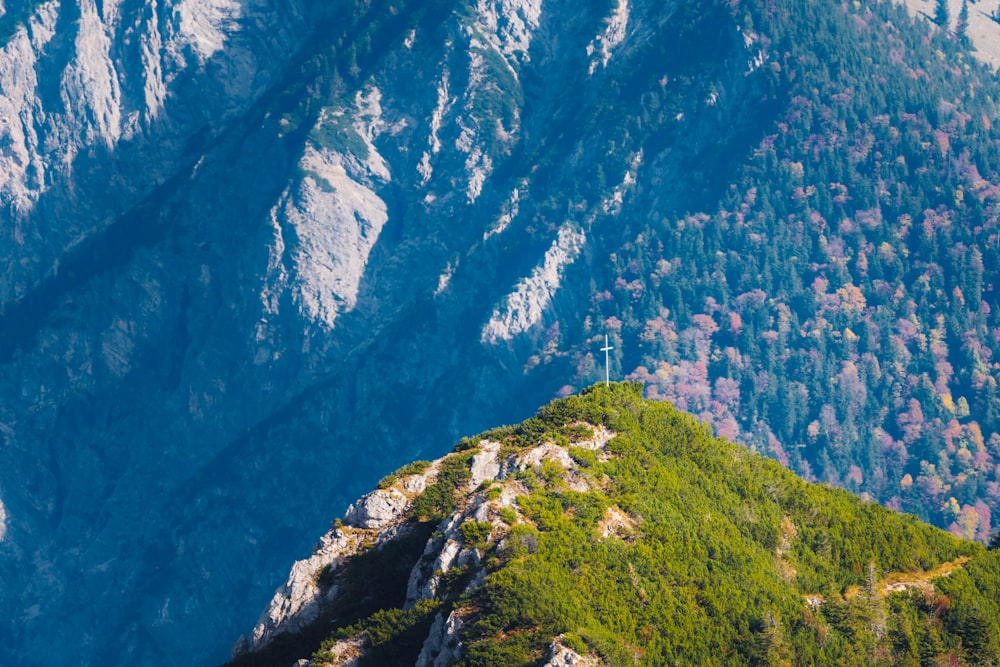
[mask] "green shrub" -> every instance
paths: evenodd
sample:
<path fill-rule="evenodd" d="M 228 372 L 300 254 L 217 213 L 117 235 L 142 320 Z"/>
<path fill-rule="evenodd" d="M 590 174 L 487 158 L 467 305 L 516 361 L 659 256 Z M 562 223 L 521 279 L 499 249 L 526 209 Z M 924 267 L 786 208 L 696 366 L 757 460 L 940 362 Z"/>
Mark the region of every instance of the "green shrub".
<path fill-rule="evenodd" d="M 458 490 L 466 485 L 471 477 L 470 466 L 472 455 L 468 453 L 453 454 L 443 460 L 436 482 L 425 489 L 414 501 L 411 507 L 410 514 L 414 518 L 422 520 L 440 519 L 452 510 L 455 504 L 455 496 Z"/>
<path fill-rule="evenodd" d="M 570 425 L 565 426 L 562 430 L 563 435 L 572 442 L 576 442 L 590 440 L 594 437 L 594 433 L 593 428 L 589 425 L 581 423 Z"/>
<path fill-rule="evenodd" d="M 580 655 L 585 655 L 588 651 L 587 645 L 579 634 L 574 632 L 566 632 L 563 636 L 563 644 Z"/>
<path fill-rule="evenodd" d="M 475 548 L 485 548 L 488 539 L 492 530 L 492 524 L 474 521 L 467 521 L 461 525 L 460 530 L 463 541 L 467 546 Z"/>
<path fill-rule="evenodd" d="M 416 460 L 398 469 L 395 474 L 399 477 L 403 477 L 421 474 L 431 465 L 431 461 L 421 460 Z"/>
<path fill-rule="evenodd" d="M 576 463 L 582 467 L 587 468 L 597 465 L 598 461 L 594 451 L 581 447 L 571 446 L 568 451 L 569 455 Z"/>

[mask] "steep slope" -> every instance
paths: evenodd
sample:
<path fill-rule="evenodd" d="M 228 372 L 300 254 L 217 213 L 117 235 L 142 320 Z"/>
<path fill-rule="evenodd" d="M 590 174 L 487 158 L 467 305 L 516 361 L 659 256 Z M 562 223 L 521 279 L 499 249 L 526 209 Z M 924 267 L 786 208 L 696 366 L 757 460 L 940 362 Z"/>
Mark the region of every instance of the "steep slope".
<path fill-rule="evenodd" d="M 68 251 L 105 231 L 116 218 L 170 179 L 191 170 L 202 149 L 276 82 L 307 32 L 311 10 L 308 2 L 294 2 L 278 7 L 267 2 L 168 0 L 164 2 L 21 0 L 7 4 L 0 33 L 0 113 L 4 120 L 0 128 L 0 201 L 4 218 L 0 233 L 5 270 L 0 279 L 0 304 L 15 304 L 48 278 L 56 277 Z"/>
<path fill-rule="evenodd" d="M 771 40 L 772 66 L 788 84 L 789 104 L 731 181 L 729 193 L 711 206 L 650 222 L 615 258 L 614 286 L 592 310 L 593 320 L 612 318 L 635 362 L 633 377 L 650 383 L 651 392 L 699 415 L 722 432 L 770 454 L 806 477 L 838 484 L 972 538 L 985 539 L 1000 498 L 997 372 L 997 274 L 1000 264 L 996 188 L 999 161 L 994 115 L 997 93 L 993 76 L 944 34 L 922 22 L 913 24 L 900 6 L 877 5 L 810 9 L 801 24 L 779 10 L 754 25 Z M 580 355 L 581 377 L 591 376 L 592 361 Z M 655 191 L 632 205 L 655 205 Z"/>
<path fill-rule="evenodd" d="M 808 484 L 773 462 L 711 435 L 691 418 L 662 403 L 642 400 L 642 386 L 618 384 L 552 403 L 527 422 L 464 440 L 445 459 L 408 465 L 355 503 L 322 539 L 311 558 L 297 563 L 232 665 L 289 665 L 312 654 L 311 665 L 415 665 L 852 664 L 898 664 L 950 660 L 950 664 L 995 664 L 1000 658 L 1000 554 L 832 488 Z"/>
<path fill-rule="evenodd" d="M 2 190 L 5 273 L 0 298 L 0 524 L 0 663 L 177 664 L 226 655 L 225 638 L 250 622 L 289 561 L 336 511 L 389 469 L 490 424 L 515 421 L 559 391 L 591 383 L 599 373 L 589 352 L 610 328 L 615 374 L 647 378 L 651 390 L 806 475 L 827 479 L 967 533 L 983 534 L 997 505 L 996 316 L 996 83 L 947 38 L 921 27 L 892 5 L 824 2 L 790 13 L 766 3 L 609 1 L 580 6 L 560 0 L 302 3 L 237 0 L 198 2 L 4 3 Z"/>
<path fill-rule="evenodd" d="M 525 416 L 523 411 L 551 396 L 567 369 L 548 368 L 526 375 L 519 370 L 554 310 L 565 271 L 584 255 L 594 221 L 616 211 L 642 156 L 617 154 L 607 169 L 623 185 L 592 200 L 564 197 L 599 150 L 579 143 L 576 128 L 602 133 L 596 110 L 616 52 L 627 45 L 622 27 L 633 9 L 596 6 L 584 13 L 568 5 L 405 3 L 380 2 L 338 7 L 255 102 L 220 115 L 218 130 L 187 143 L 181 161 L 146 155 L 171 177 L 150 192 L 136 163 L 97 161 L 116 174 L 96 174 L 93 182 L 67 177 L 77 196 L 45 195 L 88 221 L 87 236 L 65 243 L 38 230 L 39 238 L 63 248 L 58 265 L 16 278 L 0 319 L 4 349 L 0 407 L 5 438 L 0 495 L 4 504 L 2 659 L 31 663 L 65 645 L 56 661 L 169 663 L 193 661 L 203 638 L 224 636 L 239 625 L 219 608 L 232 606 L 253 614 L 290 555 L 327 519 L 325 507 L 341 505 L 389 467 L 462 432 Z M 717 26 L 718 61 L 711 65 L 739 94 L 760 84 L 742 75 L 745 46 L 734 26 Z M 676 7 L 650 7 L 632 20 L 636 45 L 654 39 Z M 36 226 L 61 221 L 59 213 L 36 207 L 23 215 Z M 81 203 L 86 196 L 126 211 L 94 213 Z M 115 200 L 106 190 L 118 178 L 133 198 Z M 37 244 L 10 251 L 43 258 L 49 251 Z M 568 94 L 584 86 L 591 101 L 582 106 Z M 320 503 L 295 491 L 302 487 L 322 489 Z M 755 106 L 740 105 L 728 117 L 753 117 Z M 459 397 L 471 397 L 467 412 L 453 410 Z"/>

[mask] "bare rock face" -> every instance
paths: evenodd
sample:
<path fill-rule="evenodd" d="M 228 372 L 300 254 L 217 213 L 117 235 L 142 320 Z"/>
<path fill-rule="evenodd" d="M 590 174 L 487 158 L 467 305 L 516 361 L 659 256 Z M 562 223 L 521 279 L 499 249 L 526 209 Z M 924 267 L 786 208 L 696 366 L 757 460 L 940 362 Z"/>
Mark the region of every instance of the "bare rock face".
<path fill-rule="evenodd" d="M 350 558 L 369 548 L 377 548 L 406 532 L 402 523 L 403 515 L 412 503 L 413 497 L 425 489 L 435 479 L 439 464 L 435 463 L 427 467 L 422 473 L 405 476 L 388 489 L 378 489 L 366 495 L 350 506 L 345 514 L 342 526 L 333 528 L 322 537 L 309 558 L 295 562 L 285 583 L 276 591 L 270 603 L 260 616 L 249 637 L 247 648 L 252 651 L 260 649 L 282 633 L 294 633 L 311 623 L 318 617 L 324 605 L 338 596 L 339 588 L 335 583 L 321 581 L 327 576 L 331 577 Z"/>
<path fill-rule="evenodd" d="M 329 650 L 334 660 L 322 662 L 322 667 L 356 667 L 359 661 L 359 657 L 363 654 L 363 645 L 364 641 L 363 637 L 352 637 L 338 642 Z M 301 667 L 306 667 L 317 664 L 311 661 L 301 660 L 299 662 L 304 663 Z"/>
<path fill-rule="evenodd" d="M 227 122 L 254 103 L 295 50 L 297 40 L 306 30 L 306 11 L 301 1 L 278 7 L 266 1 L 212 0 L 166 0 L 162 3 L 96 2 L 92 0 L 49 0 L 39 4 L 0 49 L 0 207 L 0 254 L 9 268 L 0 279 L 0 305 L 17 301 L 47 275 L 57 273 L 64 252 L 94 235 L 191 160 L 185 153 L 199 132 L 203 140 L 222 130 Z"/>
<path fill-rule="evenodd" d="M 561 82 L 572 79 L 595 100 L 607 89 L 602 79 L 631 44 L 652 43 L 657 23 L 644 27 L 636 14 L 660 12 L 652 3 L 580 7 L 561 0 L 480 0 L 462 5 L 358 0 L 44 0 L 4 7 L 8 34 L 0 41 L 0 435 L 0 664 L 16 664 L 58 646 L 82 664 L 210 664 L 224 659 L 226 638 L 249 626 L 271 595 L 274 608 L 261 620 L 257 643 L 323 603 L 312 577 L 349 550 L 350 531 L 390 531 L 428 481 L 417 476 L 363 498 L 348 513 L 343 531 L 286 578 L 287 565 L 331 519 L 391 468 L 490 424 L 518 421 L 565 383 L 566 348 L 583 349 L 593 332 L 555 328 L 563 315 L 578 313 L 576 284 L 587 280 L 603 224 L 619 233 L 643 161 L 636 146 L 606 156 L 607 142 L 580 139 L 570 161 L 552 158 L 584 119 Z M 484 445 L 471 471 L 475 483 L 499 478 L 520 466 Z M 591 178 L 582 169 L 599 159 L 618 187 L 564 198 Z M 475 562 L 475 552 L 452 533 L 446 566 Z M 416 577 L 416 596 L 434 592 L 433 571 Z M 501 523 L 492 504 L 462 518 Z M 505 481 L 498 503 L 510 505 L 518 489 Z M 550 141 L 554 125 L 568 132 Z M 529 361 L 543 347 L 545 361 Z"/>
<path fill-rule="evenodd" d="M 469 485 L 474 488 L 478 486 L 486 480 L 492 480 L 497 478 L 501 471 L 500 464 L 498 460 L 498 453 L 501 446 L 500 443 L 488 441 L 482 442 L 478 453 L 474 455 L 471 466 L 472 478 Z"/>
<path fill-rule="evenodd" d="M 600 667 L 603 663 L 593 656 L 582 656 L 572 649 L 565 645 L 560 637 L 555 640 L 550 647 L 550 655 L 545 667 Z"/>
<path fill-rule="evenodd" d="M 322 537 L 319 546 L 309 559 L 295 562 L 286 583 L 276 591 L 271 603 L 261 616 L 250 635 L 248 650 L 256 649 L 272 640 L 275 635 L 281 632 L 294 632 L 309 624 L 318 616 L 323 596 L 320 590 L 318 580 L 325 567 L 334 567 L 346 557 L 356 552 L 363 535 L 336 529 Z"/>
<path fill-rule="evenodd" d="M 374 529 L 380 528 L 400 517 L 410 504 L 410 499 L 399 491 L 391 488 L 384 490 L 375 490 L 350 506 L 344 516 L 345 523 L 359 528 Z"/>
<path fill-rule="evenodd" d="M 454 612 L 447 615 L 438 614 L 435 618 L 428 636 L 423 645 L 414 667 L 446 667 L 457 662 L 462 654 L 462 643 L 459 639 L 458 634 L 462 626 L 462 617 Z"/>

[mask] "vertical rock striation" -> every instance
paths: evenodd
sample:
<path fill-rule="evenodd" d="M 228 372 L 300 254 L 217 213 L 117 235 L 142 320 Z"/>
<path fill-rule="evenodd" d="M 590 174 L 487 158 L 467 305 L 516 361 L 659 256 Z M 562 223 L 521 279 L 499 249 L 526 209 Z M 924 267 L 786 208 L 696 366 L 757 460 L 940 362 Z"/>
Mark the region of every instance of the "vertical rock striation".
<path fill-rule="evenodd" d="M 634 2 L 583 9 L 561 0 L 312 3 L 263 0 L 51 0 L 33 4 L 0 47 L 0 257 L 7 268 L 0 276 L 0 520 L 0 662 L 29 664 L 44 649 L 68 647 L 53 659 L 88 664 L 195 664 L 220 660 L 228 648 L 209 639 L 238 634 L 281 581 L 278 574 L 324 523 L 391 467 L 487 424 L 517 420 L 567 382 L 566 347 L 585 346 L 590 332 L 575 322 L 579 304 L 590 299 L 590 272 L 610 252 L 597 246 L 646 215 L 630 218 L 633 193 L 651 185 L 647 164 L 668 171 L 677 159 L 669 132 L 651 152 L 618 132 L 623 111 L 603 104 L 608 80 L 630 67 L 629 48 L 654 43 L 674 7 Z M 719 61 L 740 60 L 735 74 L 718 64 L 720 98 L 705 136 L 731 124 L 740 95 L 758 84 L 742 73 L 746 49 L 734 24 Z M 406 489 L 351 510 L 359 518 L 317 556 L 332 563 L 356 533 L 385 530 L 380 517 L 405 505 Z M 251 644 L 312 604 L 311 561 L 289 582 Z M 437 586 L 429 575 L 413 583 L 416 598 Z M 496 461 L 482 460 L 476 476 L 499 474 Z M 613 187 L 606 187 L 591 169 L 598 164 Z"/>

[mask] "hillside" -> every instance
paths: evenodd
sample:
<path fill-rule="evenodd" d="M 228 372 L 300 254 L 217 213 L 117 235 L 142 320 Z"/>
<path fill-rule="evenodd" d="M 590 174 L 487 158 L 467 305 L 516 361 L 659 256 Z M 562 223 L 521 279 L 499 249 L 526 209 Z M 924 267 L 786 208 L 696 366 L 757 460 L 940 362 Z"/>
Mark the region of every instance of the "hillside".
<path fill-rule="evenodd" d="M 526 422 L 463 440 L 450 455 L 436 461 L 411 464 L 383 480 L 378 489 L 358 500 L 323 538 L 310 560 L 299 562 L 258 623 L 233 666 L 286 665 L 311 656 L 311 665 L 432 665 L 895 664 L 996 664 L 1000 659 L 1000 551 L 991 551 L 836 489 L 802 481 L 776 463 L 710 434 L 690 417 L 665 404 L 641 399 L 641 385 L 615 384 L 551 403 Z"/>
<path fill-rule="evenodd" d="M 964 537 L 984 541 L 1000 508 L 1000 110 L 997 77 L 959 41 L 894 3 L 817 0 L 799 9 L 761 0 L 432 0 L 43 0 L 2 0 L 0 9 L 0 386 L 0 664 L 168 665 L 219 661 L 329 519 L 390 470 L 494 424 L 519 422 L 556 395 L 570 395 L 604 377 L 595 356 L 610 333 L 612 377 L 634 379 L 728 437 L 798 473 L 907 512 Z"/>
<path fill-rule="evenodd" d="M 630 205 L 641 211 L 657 210 L 614 254 L 600 282 L 608 288 L 590 299 L 589 322 L 607 322 L 624 351 L 620 368 L 632 378 L 647 383 L 651 396 L 665 398 L 714 426 L 716 431 L 769 454 L 807 479 L 827 481 L 923 518 L 969 539 L 985 539 L 1000 501 L 998 357 L 998 173 L 995 77 L 952 37 L 892 3 L 833 4 L 807 9 L 753 13 L 753 29 L 768 37 L 768 65 L 783 104 L 710 202 L 687 202 L 686 210 L 660 213 L 661 188 L 639 189 Z M 594 377 L 593 353 L 583 349 L 572 353 L 581 386 Z"/>

